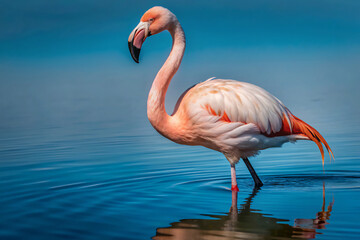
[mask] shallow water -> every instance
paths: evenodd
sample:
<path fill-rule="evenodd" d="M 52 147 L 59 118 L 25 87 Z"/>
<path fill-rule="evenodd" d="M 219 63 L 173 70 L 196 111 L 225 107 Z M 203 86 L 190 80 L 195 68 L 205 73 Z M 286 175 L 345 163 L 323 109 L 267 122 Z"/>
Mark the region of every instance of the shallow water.
<path fill-rule="evenodd" d="M 325 138 L 333 150 L 336 160 L 330 163 L 327 155 L 323 169 L 320 153 L 314 143 L 304 141 L 265 151 L 250 160 L 265 185 L 259 190 L 253 189 L 253 182 L 244 164 L 240 162 L 236 167 L 240 192 L 235 194 L 230 191 L 230 166 L 221 154 L 201 147 L 180 146 L 160 136 L 149 124 L 146 115 L 147 93 L 156 74 L 170 52 L 171 38 L 169 34 L 163 33 L 147 39 L 142 49 L 139 66 L 133 62 L 128 51 L 127 38 L 143 12 L 154 5 L 154 1 L 66 1 L 18 1 L 2 1 L 0 21 L 0 239 L 92 239 L 96 240 L 117 239 L 214 239 L 360 239 L 360 80 L 360 34 L 359 1 L 273 1 L 156 1 L 172 10 L 178 17 L 186 33 L 187 47 L 181 66 L 170 85 L 166 99 L 166 108 L 170 113 L 178 98 L 188 87 L 212 77 L 227 78 L 254 83 L 264 88 L 277 97 L 297 116 L 316 128 Z"/>
<path fill-rule="evenodd" d="M 251 160 L 264 184 L 260 190 L 253 189 L 253 182 L 243 163 L 237 165 L 240 192 L 235 195 L 230 190 L 230 169 L 228 163 L 219 153 L 200 147 L 179 146 L 161 137 L 148 124 L 141 128 L 142 115 L 134 122 L 108 120 L 104 115 L 93 121 L 76 117 L 81 113 L 75 112 L 62 122 L 57 121 L 30 127 L 14 123 L 17 128 L 2 129 L 1 141 L 0 192 L 0 236 L 4 239 L 104 239 L 283 239 L 291 238 L 356 239 L 360 236 L 360 200 L 359 138 L 356 132 L 342 135 L 327 135 L 328 142 L 332 145 L 337 160 L 331 164 L 327 160 L 323 171 L 320 156 L 314 144 L 307 142 L 286 145 L 282 148 L 268 150 Z"/>
<path fill-rule="evenodd" d="M 60 75 L 55 69 L 41 77 L 43 64 L 20 74 L 20 80 L 1 82 L 0 107 L 2 114 L 0 120 L 0 238 L 5 239 L 194 239 L 275 239 L 298 238 L 339 239 L 358 239 L 360 235 L 360 200 L 360 139 L 358 95 L 333 90 L 333 94 L 316 98 L 294 98 L 286 92 L 281 94 L 294 114 L 311 124 L 323 134 L 333 150 L 336 160 L 330 163 L 327 155 L 323 169 L 320 154 L 314 143 L 303 141 L 276 149 L 268 149 L 250 160 L 265 185 L 259 190 L 254 192 L 253 182 L 244 164 L 240 162 L 236 167 L 240 192 L 235 197 L 230 190 L 230 166 L 221 154 L 202 147 L 181 146 L 162 137 L 151 127 L 146 117 L 146 97 L 148 77 L 130 86 L 111 75 L 122 76 L 120 72 L 111 72 L 100 81 L 98 75 L 80 75 L 79 79 L 65 80 L 66 71 Z M 176 89 L 176 81 L 170 88 L 167 104 L 171 107 L 183 88 Z M 37 71 L 41 79 L 29 81 L 28 75 L 34 80 Z M 316 95 L 318 90 L 310 89 L 308 95 Z"/>

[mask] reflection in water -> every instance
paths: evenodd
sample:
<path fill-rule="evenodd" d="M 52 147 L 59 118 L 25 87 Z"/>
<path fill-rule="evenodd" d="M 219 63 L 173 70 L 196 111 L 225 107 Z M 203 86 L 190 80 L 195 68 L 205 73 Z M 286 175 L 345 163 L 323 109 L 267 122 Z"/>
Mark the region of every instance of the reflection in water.
<path fill-rule="evenodd" d="M 325 226 L 328 222 L 334 201 L 330 203 L 325 212 L 325 185 L 323 185 L 323 202 L 321 211 L 317 213 L 315 219 L 295 219 L 294 226 L 284 223 L 289 220 L 274 218 L 263 214 L 258 210 L 251 209 L 251 204 L 259 189 L 255 188 L 238 210 L 237 201 L 238 194 L 234 190 L 232 193 L 232 204 L 229 213 L 225 215 L 204 215 L 213 219 L 185 219 L 178 222 L 172 223 L 170 227 L 162 228 L 158 228 L 156 234 L 152 239 L 159 240 L 184 240 L 207 239 L 265 239 L 277 237 L 282 239 L 291 238 L 299 238 L 310 239 L 314 238 L 318 233 L 315 229 L 325 229 Z"/>
<path fill-rule="evenodd" d="M 325 184 L 323 184 L 323 199 L 322 210 L 316 214 L 316 218 L 314 219 L 295 219 L 295 227 L 299 228 L 303 230 L 301 236 L 305 238 L 315 238 L 316 233 L 317 235 L 316 229 L 325 229 L 325 225 L 328 224 L 327 220 L 329 220 L 334 202 L 334 198 L 329 204 L 326 211 L 325 210 Z"/>

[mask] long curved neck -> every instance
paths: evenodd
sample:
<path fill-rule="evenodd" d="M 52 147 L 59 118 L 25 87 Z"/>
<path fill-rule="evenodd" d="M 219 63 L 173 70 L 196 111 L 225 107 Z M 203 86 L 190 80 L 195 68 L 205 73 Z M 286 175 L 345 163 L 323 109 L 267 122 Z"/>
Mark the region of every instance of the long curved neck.
<path fill-rule="evenodd" d="M 173 41 L 171 53 L 162 67 L 157 74 L 152 85 L 149 95 L 147 105 L 147 111 L 148 117 L 153 127 L 163 135 L 170 138 L 169 134 L 171 133 L 170 128 L 172 128 L 171 123 L 171 119 L 172 117 L 167 114 L 165 108 L 165 98 L 168 87 L 171 80 L 174 75 L 177 71 L 181 63 L 185 48 L 185 36 L 182 28 L 179 22 L 177 21 L 168 29 L 171 34 Z"/>

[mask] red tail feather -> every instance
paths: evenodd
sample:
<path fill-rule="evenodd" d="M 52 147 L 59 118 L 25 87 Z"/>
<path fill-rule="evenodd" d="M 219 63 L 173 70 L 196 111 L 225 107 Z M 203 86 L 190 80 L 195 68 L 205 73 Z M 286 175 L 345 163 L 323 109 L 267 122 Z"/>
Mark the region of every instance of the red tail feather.
<path fill-rule="evenodd" d="M 324 165 L 324 152 L 322 144 L 324 144 L 325 147 L 329 153 L 330 158 L 331 160 L 331 156 L 334 160 L 334 156 L 332 151 L 330 147 L 326 141 L 320 133 L 315 129 L 300 119 L 293 115 L 291 115 L 291 119 L 290 119 L 292 127 L 292 133 L 295 134 L 302 134 L 304 135 L 317 144 L 322 156 L 322 162 Z"/>

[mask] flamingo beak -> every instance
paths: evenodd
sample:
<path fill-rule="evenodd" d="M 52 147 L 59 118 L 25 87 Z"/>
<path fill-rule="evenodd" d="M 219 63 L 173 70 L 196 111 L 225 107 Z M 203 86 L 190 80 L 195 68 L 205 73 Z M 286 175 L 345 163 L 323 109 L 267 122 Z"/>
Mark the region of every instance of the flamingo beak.
<path fill-rule="evenodd" d="M 140 22 L 137 26 L 131 33 L 128 40 L 128 45 L 131 55 L 133 59 L 136 63 L 139 63 L 139 58 L 141 47 L 147 37 L 151 35 L 149 29 L 149 25 L 151 25 L 147 22 Z"/>

